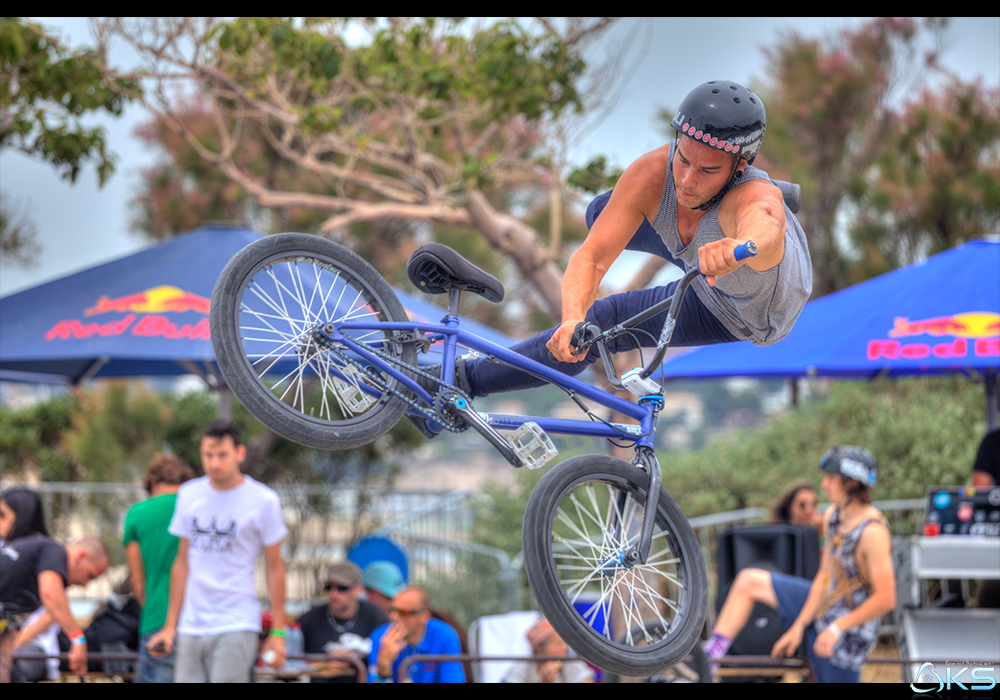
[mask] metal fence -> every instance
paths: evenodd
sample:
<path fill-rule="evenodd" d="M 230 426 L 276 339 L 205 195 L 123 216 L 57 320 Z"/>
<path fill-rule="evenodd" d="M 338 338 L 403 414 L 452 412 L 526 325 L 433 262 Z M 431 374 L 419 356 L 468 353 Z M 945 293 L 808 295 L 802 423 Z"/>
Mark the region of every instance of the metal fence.
<path fill-rule="evenodd" d="M 291 613 L 301 612 L 320 592 L 320 578 L 326 565 L 346 557 L 348 545 L 359 537 L 377 531 L 401 536 L 428 537 L 450 544 L 418 547 L 410 552 L 416 581 L 423 582 L 431 579 L 445 569 L 461 550 L 463 537 L 471 528 L 472 513 L 469 492 L 397 492 L 374 489 L 305 484 L 274 485 L 281 500 L 285 522 L 289 532 L 282 545 L 287 572 L 286 589 Z M 29 484 L 0 480 L 0 490 L 18 486 L 28 486 L 39 494 L 50 533 L 57 540 L 67 542 L 86 535 L 99 537 L 109 550 L 110 569 L 84 588 L 74 587 L 69 590 L 70 598 L 78 602 L 104 600 L 128 575 L 122 540 L 124 520 L 129 508 L 146 497 L 143 488 L 133 483 L 45 483 Z M 266 578 L 261 563 L 257 578 L 259 596 L 267 599 Z"/>
<path fill-rule="evenodd" d="M 301 613 L 320 596 L 319 580 L 326 565 L 346 557 L 349 544 L 364 534 L 388 536 L 406 549 L 410 562 L 410 581 L 428 588 L 432 598 L 467 625 L 479 616 L 535 607 L 523 574 L 521 554 L 511 557 L 504 552 L 472 542 L 475 494 L 459 490 L 444 492 L 404 492 L 307 484 L 288 484 L 273 487 L 280 497 L 289 533 L 282 546 L 287 572 L 286 587 L 290 614 Z M 125 515 L 131 506 L 146 496 L 140 486 L 129 483 L 38 483 L 29 486 L 39 493 L 53 537 L 64 542 L 85 535 L 98 535 L 108 546 L 112 564 L 108 572 L 83 589 L 70 589 L 71 599 L 101 602 L 128 576 L 121 539 Z M 715 595 L 718 589 L 716 558 L 718 535 L 729 528 L 763 522 L 770 514 L 763 508 L 754 508 L 690 518 L 702 548 L 711 587 L 708 628 L 714 624 Z M 908 550 L 903 544 L 922 527 L 924 499 L 875 502 L 888 517 L 896 543 L 897 576 L 905 586 Z M 268 597 L 262 563 L 257 576 L 258 592 L 263 601 Z M 0 490 L 21 484 L 0 481 Z"/>

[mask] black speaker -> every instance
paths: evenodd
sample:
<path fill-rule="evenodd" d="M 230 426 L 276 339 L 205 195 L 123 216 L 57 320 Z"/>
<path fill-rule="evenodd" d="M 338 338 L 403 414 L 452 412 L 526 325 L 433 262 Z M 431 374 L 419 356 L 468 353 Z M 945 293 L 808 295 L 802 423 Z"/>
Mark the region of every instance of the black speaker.
<path fill-rule="evenodd" d="M 819 534 L 814 528 L 780 524 L 767 525 L 733 528 L 720 533 L 718 541 L 718 570 L 719 592 L 716 609 L 720 610 L 739 571 L 745 568 L 758 568 L 813 580 L 818 570 L 820 559 Z M 788 628 L 778 622 L 776 611 L 763 604 L 756 604 L 747 624 L 734 641 L 727 653 L 732 656 L 749 655 L 769 655 L 774 644 Z M 801 648 L 798 655 L 805 654 Z"/>

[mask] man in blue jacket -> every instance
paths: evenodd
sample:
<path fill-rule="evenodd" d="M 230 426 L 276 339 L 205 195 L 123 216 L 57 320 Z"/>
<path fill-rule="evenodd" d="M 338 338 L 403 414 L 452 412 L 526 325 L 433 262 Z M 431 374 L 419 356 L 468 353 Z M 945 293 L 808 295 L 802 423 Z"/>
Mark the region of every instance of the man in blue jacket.
<path fill-rule="evenodd" d="M 462 653 L 458 636 L 454 629 L 440 620 L 432 619 L 426 590 L 415 587 L 407 587 L 398 592 L 393 599 L 389 614 L 390 622 L 376 629 L 371 635 L 372 649 L 369 659 L 370 682 L 401 682 L 400 670 L 404 660 L 413 655 L 456 655 Z M 406 680 L 416 683 L 465 683 L 465 675 L 460 662 L 426 661 L 409 664 L 406 674 Z"/>

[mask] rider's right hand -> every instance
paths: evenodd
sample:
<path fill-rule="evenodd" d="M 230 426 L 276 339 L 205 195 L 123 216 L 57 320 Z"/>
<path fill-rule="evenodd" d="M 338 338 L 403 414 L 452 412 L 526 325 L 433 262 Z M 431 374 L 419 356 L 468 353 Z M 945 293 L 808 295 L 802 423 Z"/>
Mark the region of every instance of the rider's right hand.
<path fill-rule="evenodd" d="M 578 355 L 573 354 L 574 348 L 571 342 L 576 326 L 585 319 L 567 319 L 556 330 L 546 345 L 551 354 L 560 362 L 574 363 L 582 361 L 586 358 L 586 353 Z"/>

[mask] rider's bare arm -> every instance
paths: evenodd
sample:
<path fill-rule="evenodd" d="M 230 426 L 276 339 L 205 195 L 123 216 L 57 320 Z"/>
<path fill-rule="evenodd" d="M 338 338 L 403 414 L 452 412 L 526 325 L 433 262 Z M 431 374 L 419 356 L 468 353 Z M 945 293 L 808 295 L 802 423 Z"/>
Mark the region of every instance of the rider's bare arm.
<path fill-rule="evenodd" d="M 699 249 L 699 269 L 709 277 L 709 283 L 714 284 L 714 278 L 731 272 L 744 263 L 757 272 L 767 271 L 779 264 L 783 256 L 786 225 L 782 193 L 776 186 L 762 180 L 751 180 L 731 190 L 720 204 L 719 221 L 726 238 L 714 242 Z M 757 245 L 758 255 L 743 262 L 736 261 L 733 252 L 737 246 L 748 241 L 752 241 Z"/>
<path fill-rule="evenodd" d="M 584 242 L 571 256 L 561 284 L 562 312 L 562 323 L 547 345 L 561 362 L 580 362 L 584 356 L 572 357 L 570 341 L 575 326 L 585 318 L 587 312 L 596 300 L 598 288 L 610 267 L 619 256 L 645 218 L 653 218 L 664 186 L 665 169 L 661 156 L 654 151 L 639 158 L 625 170 L 607 203 Z"/>

